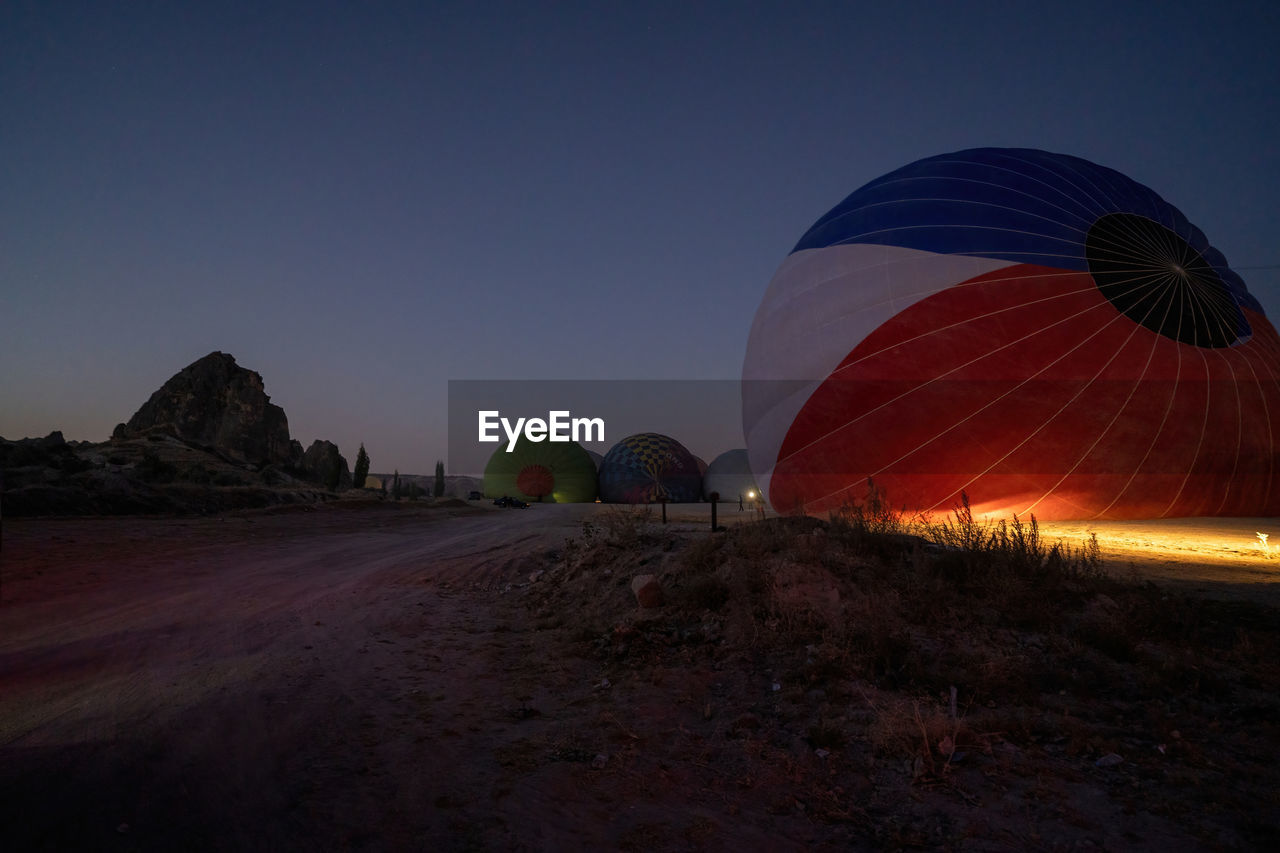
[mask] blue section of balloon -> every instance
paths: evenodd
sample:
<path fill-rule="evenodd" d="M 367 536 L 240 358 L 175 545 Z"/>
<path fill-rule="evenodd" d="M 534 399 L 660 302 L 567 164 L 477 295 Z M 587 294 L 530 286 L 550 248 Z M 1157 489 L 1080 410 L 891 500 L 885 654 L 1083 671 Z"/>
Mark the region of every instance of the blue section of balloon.
<path fill-rule="evenodd" d="M 801 238 L 792 252 L 855 243 L 890 245 L 943 254 L 961 254 L 1076 271 L 1088 271 L 1084 240 L 1094 222 L 1106 214 L 1125 213 L 1147 217 L 1179 235 L 1213 267 L 1238 303 L 1262 314 L 1262 308 L 1221 254 L 1186 217 L 1152 190 L 1114 170 L 1071 156 L 1030 149 L 978 148 L 922 159 L 867 183 L 827 213 Z"/>
<path fill-rule="evenodd" d="M 677 440 L 655 433 L 644 433 L 629 436 L 617 443 L 602 460 L 599 471 L 599 490 L 602 501 L 619 503 L 650 503 L 665 499 L 672 502 L 693 502 L 700 499 L 702 477 L 695 458 Z"/>

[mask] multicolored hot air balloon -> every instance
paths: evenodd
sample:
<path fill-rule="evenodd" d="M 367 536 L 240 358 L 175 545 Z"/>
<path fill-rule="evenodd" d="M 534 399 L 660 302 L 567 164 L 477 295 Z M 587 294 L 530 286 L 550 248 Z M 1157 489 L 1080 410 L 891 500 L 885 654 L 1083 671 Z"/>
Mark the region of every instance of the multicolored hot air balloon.
<path fill-rule="evenodd" d="M 699 500 L 702 480 L 695 457 L 675 439 L 655 433 L 643 433 L 626 437 L 613 446 L 603 459 L 599 469 L 599 488 L 602 501 L 617 503 L 642 503 L 657 502 L 664 498 L 672 502 L 694 502 Z"/>
<path fill-rule="evenodd" d="M 1109 168 L 1074 157 L 1035 150 L 985 148 L 926 158 L 868 183 L 816 222 L 778 269 L 753 322 L 744 368 L 743 415 L 751 465 L 775 510 L 816 514 L 865 497 L 870 478 L 895 506 L 945 514 L 967 493 L 975 512 L 987 515 L 1034 514 L 1043 520 L 1280 514 L 1280 475 L 1274 458 L 1280 431 L 1280 338 L 1246 285 L 1196 227 L 1152 190 Z"/>
<path fill-rule="evenodd" d="M 504 443 L 492 454 L 484 472 L 484 495 L 490 498 L 508 496 L 530 501 L 551 500 L 557 503 L 590 502 L 596 498 L 596 468 L 588 452 L 575 442 L 532 442 L 521 436 L 508 454 Z"/>

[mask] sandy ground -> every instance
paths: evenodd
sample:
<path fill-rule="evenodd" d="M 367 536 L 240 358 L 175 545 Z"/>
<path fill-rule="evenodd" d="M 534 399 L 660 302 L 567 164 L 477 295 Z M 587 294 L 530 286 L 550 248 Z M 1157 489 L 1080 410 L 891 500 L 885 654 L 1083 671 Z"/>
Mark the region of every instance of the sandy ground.
<path fill-rule="evenodd" d="M 1252 600 L 1280 607 L 1280 518 L 1193 518 L 1156 521 L 1093 522 L 1052 522 L 1040 524 L 1042 535 L 1069 543 L 1081 542 L 1091 533 L 1097 535 L 1109 572 L 1124 577 L 1133 572 L 1138 577 L 1219 598 Z M 1258 533 L 1269 536 L 1265 547 Z"/>
<path fill-rule="evenodd" d="M 158 849 L 157 841 L 187 834 L 208 846 L 265 849 L 308 842 L 357 847 L 370 832 L 392 847 L 456 834 L 450 810 L 433 805 L 449 796 L 462 802 L 490 793 L 471 789 L 468 727 L 518 703 L 514 677 L 522 659 L 521 641 L 491 621 L 485 598 L 461 594 L 460 587 L 491 586 L 518 572 L 524 544 L 546 535 L 533 514 L 486 512 L 457 518 L 447 511 L 379 513 L 320 510 L 314 513 L 228 517 L 212 520 L 91 519 L 9 522 L 5 531 L 0 629 L 0 744 L 7 825 L 47 831 L 55 838 Z"/>
<path fill-rule="evenodd" d="M 645 834 L 661 828 L 664 849 L 803 849 L 812 845 L 802 823 L 782 824 L 765 810 L 728 817 L 712 800 L 671 802 L 681 780 L 664 778 L 662 768 L 618 764 L 636 742 L 676 736 L 675 706 L 701 704 L 728 674 L 682 672 L 650 696 L 610 694 L 606 673 L 588 659 L 557 657 L 517 600 L 519 588 L 600 506 L 534 506 L 527 510 L 328 507 L 194 519 L 7 519 L 0 559 L 0 837 L 10 849 L 483 849 L 526 850 L 649 849 Z M 1280 533 L 1272 519 L 1214 519 L 1152 523 L 1042 526 L 1042 533 L 1074 541 L 1096 531 L 1110 567 L 1220 595 L 1280 604 L 1280 561 L 1260 548 L 1256 531 Z M 672 524 L 706 525 L 707 507 L 672 507 Z M 746 520 L 734 506 L 721 509 L 722 523 Z M 607 774 L 591 764 L 596 755 L 610 763 Z"/>

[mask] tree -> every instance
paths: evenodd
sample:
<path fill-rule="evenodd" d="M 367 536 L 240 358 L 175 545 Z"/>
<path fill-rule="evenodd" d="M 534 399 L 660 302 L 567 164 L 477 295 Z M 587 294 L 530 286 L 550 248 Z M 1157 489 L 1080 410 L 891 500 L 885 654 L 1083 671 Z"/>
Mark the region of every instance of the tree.
<path fill-rule="evenodd" d="M 443 497 L 445 489 L 445 479 L 443 461 L 437 460 L 435 468 L 435 473 L 433 491 L 433 497 Z"/>
<path fill-rule="evenodd" d="M 368 455 L 362 443 L 361 444 L 356 459 L 353 474 L 353 487 L 357 489 L 364 488 L 369 470 L 370 462 Z"/>
<path fill-rule="evenodd" d="M 398 469 L 395 469 L 393 476 L 392 494 L 393 500 L 399 501 L 401 495 L 401 486 Z"/>

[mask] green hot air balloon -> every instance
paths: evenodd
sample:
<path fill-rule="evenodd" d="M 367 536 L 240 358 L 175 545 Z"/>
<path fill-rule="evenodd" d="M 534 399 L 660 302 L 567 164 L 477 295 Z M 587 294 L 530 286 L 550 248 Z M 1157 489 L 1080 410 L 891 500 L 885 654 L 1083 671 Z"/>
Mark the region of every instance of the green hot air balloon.
<path fill-rule="evenodd" d="M 510 452 L 502 444 L 491 456 L 484 473 L 484 494 L 487 498 L 516 497 L 529 501 L 550 501 L 561 503 L 594 501 L 597 493 L 596 466 L 587 451 L 576 442 L 532 442 L 521 436 Z"/>

